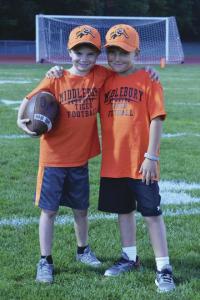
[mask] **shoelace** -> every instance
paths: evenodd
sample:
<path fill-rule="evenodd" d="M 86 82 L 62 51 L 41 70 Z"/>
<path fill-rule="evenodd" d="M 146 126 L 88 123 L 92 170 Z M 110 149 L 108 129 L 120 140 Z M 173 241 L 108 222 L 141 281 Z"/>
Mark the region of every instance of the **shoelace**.
<path fill-rule="evenodd" d="M 45 262 L 41 262 L 39 266 L 39 269 L 46 273 L 50 273 L 49 272 L 48 264 Z"/>
<path fill-rule="evenodd" d="M 171 274 L 167 273 L 163 273 L 162 275 L 161 273 L 161 277 L 163 280 L 164 281 L 168 283 L 171 283 L 172 282 L 172 278 Z"/>
<path fill-rule="evenodd" d="M 96 261 L 97 260 L 94 254 L 90 251 L 90 252 L 84 254 L 86 261 L 89 262 Z"/>
<path fill-rule="evenodd" d="M 131 262 L 123 258 L 121 258 L 121 259 L 113 264 L 116 266 L 120 266 L 124 264 L 125 263 L 131 263 L 129 264 L 133 263 L 134 265 L 134 262 Z"/>

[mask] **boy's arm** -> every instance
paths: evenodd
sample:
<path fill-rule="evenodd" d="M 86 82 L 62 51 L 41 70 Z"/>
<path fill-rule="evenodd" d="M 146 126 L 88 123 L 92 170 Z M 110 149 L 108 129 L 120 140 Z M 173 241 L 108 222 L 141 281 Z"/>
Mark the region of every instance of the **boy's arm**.
<path fill-rule="evenodd" d="M 30 98 L 37 93 L 41 91 L 51 92 L 53 94 L 55 93 L 52 91 L 53 87 L 53 84 L 54 80 L 50 80 L 46 78 L 44 78 L 38 85 L 35 89 L 34 89 L 23 99 L 18 111 L 17 123 L 18 127 L 28 134 L 32 136 L 37 136 L 36 132 L 34 132 L 30 131 L 27 127 L 27 123 L 31 121 L 28 119 L 24 119 L 24 117 L 23 116 L 27 105 L 30 100 L 28 99 Z"/>
<path fill-rule="evenodd" d="M 46 72 L 45 76 L 48 78 L 58 78 L 62 77 L 64 72 L 64 68 L 61 66 L 55 66 L 51 68 Z M 160 82 L 158 81 L 160 81 L 159 77 L 159 73 L 153 68 L 149 66 L 145 66 L 147 67 L 143 67 L 140 69 L 144 69 L 149 75 L 152 81 Z"/>
<path fill-rule="evenodd" d="M 58 78 L 62 77 L 64 72 L 64 68 L 61 66 L 55 66 L 51 68 L 46 72 L 45 76 L 48 78 Z"/>
<path fill-rule="evenodd" d="M 149 75 L 152 81 L 159 82 L 160 82 L 159 73 L 153 68 L 149 66 L 146 66 L 144 69 Z"/>
<path fill-rule="evenodd" d="M 26 98 L 23 99 L 18 111 L 17 123 L 18 127 L 28 134 L 32 136 L 36 136 L 36 132 L 33 132 L 28 129 L 26 124 L 31 121 L 28 119 L 24 119 L 23 116 L 25 110 L 29 100 Z"/>
<path fill-rule="evenodd" d="M 159 158 L 157 157 L 157 153 L 159 148 L 161 135 L 162 131 L 162 124 L 163 120 L 159 117 L 155 117 L 151 122 L 150 127 L 149 139 L 149 143 L 147 151 L 147 156 L 144 160 L 141 166 L 139 171 L 142 175 L 142 181 L 144 182 L 146 181 L 147 186 L 151 183 L 153 183 L 154 179 L 158 177 L 157 165 L 157 161 Z"/>

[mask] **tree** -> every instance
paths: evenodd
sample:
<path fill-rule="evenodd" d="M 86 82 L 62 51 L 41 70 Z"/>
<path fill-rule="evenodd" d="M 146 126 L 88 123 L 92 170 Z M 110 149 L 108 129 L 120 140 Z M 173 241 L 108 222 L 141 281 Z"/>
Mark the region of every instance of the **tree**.
<path fill-rule="evenodd" d="M 200 39 L 200 29 L 199 25 L 200 13 L 200 0 L 183 0 L 179 1 L 169 0 L 90 0 L 44 0 L 40 1 L 36 0 L 0 0 L 0 33 L 1 39 L 18 39 L 35 40 L 35 15 L 38 14 L 77 15 L 86 15 L 123 16 L 175 16 L 177 21 L 179 30 L 181 34 L 182 39 L 190 40 L 195 39 Z"/>

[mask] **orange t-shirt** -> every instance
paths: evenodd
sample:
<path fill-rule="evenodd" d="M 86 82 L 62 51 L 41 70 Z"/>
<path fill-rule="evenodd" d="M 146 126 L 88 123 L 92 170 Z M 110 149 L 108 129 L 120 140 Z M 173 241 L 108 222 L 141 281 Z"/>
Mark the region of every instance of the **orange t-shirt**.
<path fill-rule="evenodd" d="M 105 80 L 111 73 L 111 71 L 101 66 L 96 65 L 86 76 L 71 75 L 69 71 L 64 71 L 64 75 L 60 79 L 52 78 L 53 79 L 44 78 L 41 82 L 32 92 L 27 95 L 28 99 L 39 91 L 47 91 L 52 93 L 56 98 L 59 103 L 59 117 L 53 129 L 48 133 L 43 135 L 40 139 L 40 166 L 46 166 L 69 167 L 85 165 L 89 158 L 93 157 L 99 154 L 100 150 L 96 116 L 99 109 L 99 92 Z"/>
<path fill-rule="evenodd" d="M 100 109 L 102 136 L 102 155 L 101 176 L 114 178 L 127 177 L 138 179 L 142 178 L 142 176 L 139 172 L 140 167 L 144 159 L 144 154 L 147 150 L 149 141 L 149 129 L 151 120 L 159 116 L 160 116 L 164 119 L 166 115 L 164 107 L 162 85 L 151 80 L 149 76 L 144 70 L 140 70 L 127 76 L 121 76 L 117 74 L 113 74 L 105 83 L 101 93 L 100 105 Z"/>

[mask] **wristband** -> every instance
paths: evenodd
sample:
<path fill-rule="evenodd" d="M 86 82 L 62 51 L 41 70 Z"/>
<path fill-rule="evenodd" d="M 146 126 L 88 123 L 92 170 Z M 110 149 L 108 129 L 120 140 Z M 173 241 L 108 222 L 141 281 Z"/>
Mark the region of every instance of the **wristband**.
<path fill-rule="evenodd" d="M 146 153 L 145 152 L 144 157 L 153 161 L 159 161 L 159 157 L 157 156 L 152 155 L 148 153 Z"/>

